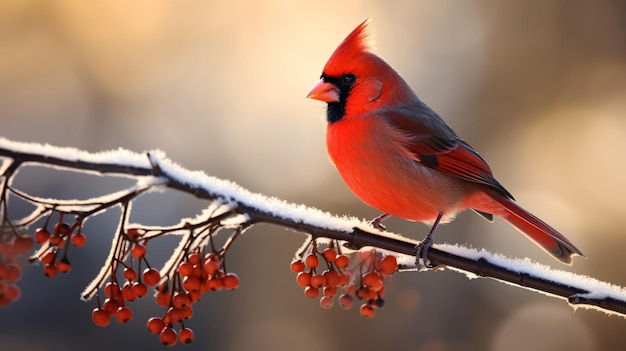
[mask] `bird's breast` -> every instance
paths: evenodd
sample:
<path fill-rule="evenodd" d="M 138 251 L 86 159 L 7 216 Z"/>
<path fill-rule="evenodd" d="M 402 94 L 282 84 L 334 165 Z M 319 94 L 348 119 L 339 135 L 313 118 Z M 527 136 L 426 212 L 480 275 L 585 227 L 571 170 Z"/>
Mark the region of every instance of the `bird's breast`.
<path fill-rule="evenodd" d="M 350 190 L 365 203 L 379 210 L 404 219 L 428 222 L 434 221 L 440 211 L 444 212 L 444 220 L 450 220 L 460 209 L 460 205 L 468 190 L 463 182 L 452 176 L 421 165 L 405 146 L 408 136 L 399 132 L 381 118 L 375 116 L 361 119 L 348 119 L 327 125 L 327 148 L 330 158 Z"/>

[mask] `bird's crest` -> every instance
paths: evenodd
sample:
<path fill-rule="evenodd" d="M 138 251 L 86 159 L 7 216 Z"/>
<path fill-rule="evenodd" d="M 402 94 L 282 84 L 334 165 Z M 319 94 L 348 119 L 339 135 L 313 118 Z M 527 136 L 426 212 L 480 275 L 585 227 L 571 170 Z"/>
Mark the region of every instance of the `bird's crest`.
<path fill-rule="evenodd" d="M 327 62 L 324 69 L 325 73 L 328 70 L 332 71 L 333 67 L 339 67 L 343 66 L 348 62 L 355 60 L 364 53 L 368 53 L 371 48 L 372 41 L 370 37 L 370 19 L 367 19 L 361 23 L 340 43 Z"/>

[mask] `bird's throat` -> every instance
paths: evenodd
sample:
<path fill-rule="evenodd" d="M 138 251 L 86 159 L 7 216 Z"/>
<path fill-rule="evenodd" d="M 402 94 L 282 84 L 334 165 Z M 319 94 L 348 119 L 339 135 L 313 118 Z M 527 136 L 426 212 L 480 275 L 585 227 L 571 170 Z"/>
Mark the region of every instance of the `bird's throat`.
<path fill-rule="evenodd" d="M 339 121 L 344 117 L 345 113 L 345 104 L 344 100 L 339 102 L 331 102 L 327 104 L 327 122 L 331 124 Z"/>

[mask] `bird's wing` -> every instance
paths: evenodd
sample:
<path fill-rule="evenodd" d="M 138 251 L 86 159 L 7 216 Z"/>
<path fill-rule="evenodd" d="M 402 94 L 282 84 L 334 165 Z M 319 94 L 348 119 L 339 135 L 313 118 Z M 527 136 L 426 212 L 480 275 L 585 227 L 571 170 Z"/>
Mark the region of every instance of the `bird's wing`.
<path fill-rule="evenodd" d="M 387 111 L 384 115 L 388 122 L 401 133 L 407 136 L 407 148 L 422 165 L 447 173 L 468 181 L 487 185 L 499 191 L 508 198 L 513 199 L 512 195 L 495 179 L 489 166 L 479 154 L 468 144 L 457 136 L 455 132 L 432 110 L 424 105 L 422 109 L 417 110 L 413 107 L 409 110 Z"/>

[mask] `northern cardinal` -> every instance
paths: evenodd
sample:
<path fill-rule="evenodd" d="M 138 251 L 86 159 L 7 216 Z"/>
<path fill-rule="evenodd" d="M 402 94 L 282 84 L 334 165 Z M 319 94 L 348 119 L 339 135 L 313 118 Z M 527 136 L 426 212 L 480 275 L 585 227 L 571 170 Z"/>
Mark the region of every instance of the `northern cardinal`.
<path fill-rule="evenodd" d="M 495 179 L 489 166 L 471 146 L 460 138 L 440 116 L 420 100 L 398 73 L 382 59 L 371 52 L 367 44 L 369 20 L 366 20 L 350 33 L 332 54 L 324 67 L 320 80 L 306 97 L 327 102 L 327 122 L 326 138 L 327 150 L 331 160 L 351 191 L 365 203 L 384 213 L 371 222 L 378 229 L 384 229 L 380 222 L 390 216 L 432 224 L 432 229 L 417 251 L 426 262 L 426 253 L 438 224 L 451 221 L 458 212 L 470 208 L 491 222 L 494 215 L 499 215 L 527 236 L 551 255 L 566 264 L 570 264 L 574 255 L 585 256 L 572 243 L 557 231 L 515 203 L 512 195 Z"/>

